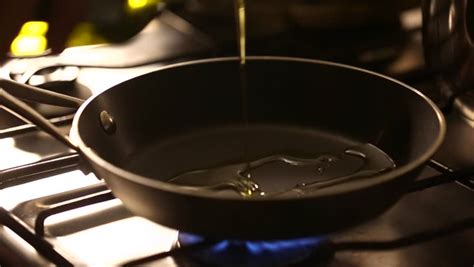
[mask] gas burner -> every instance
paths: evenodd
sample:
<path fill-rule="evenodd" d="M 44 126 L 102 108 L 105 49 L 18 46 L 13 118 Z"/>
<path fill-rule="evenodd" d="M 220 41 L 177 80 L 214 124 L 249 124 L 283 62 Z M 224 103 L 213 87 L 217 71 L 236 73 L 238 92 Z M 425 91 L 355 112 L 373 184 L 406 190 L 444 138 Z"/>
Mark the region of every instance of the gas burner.
<path fill-rule="evenodd" d="M 332 256 L 329 240 L 325 237 L 318 236 L 284 240 L 259 241 L 251 240 L 227 240 L 217 241 L 212 245 L 191 251 L 186 255 L 203 265 L 238 267 L 243 266 L 251 267 L 256 266 L 293 266 L 310 262 L 314 264 L 327 262 Z M 209 240 L 201 236 L 185 233 L 179 233 L 178 238 L 179 246 L 184 248 L 190 246 L 209 241 Z"/>

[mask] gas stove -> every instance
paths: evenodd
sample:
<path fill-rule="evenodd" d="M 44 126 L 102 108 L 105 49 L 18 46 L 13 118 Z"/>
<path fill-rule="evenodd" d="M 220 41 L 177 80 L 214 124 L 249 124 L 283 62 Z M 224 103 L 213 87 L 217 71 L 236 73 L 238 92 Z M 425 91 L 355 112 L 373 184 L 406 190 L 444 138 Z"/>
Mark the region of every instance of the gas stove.
<path fill-rule="evenodd" d="M 443 146 L 434 158 L 424 169 L 413 188 L 407 189 L 407 194 L 383 215 L 367 223 L 344 231 L 321 236 L 289 240 L 248 241 L 244 240 L 212 240 L 171 229 L 132 214 L 123 207 L 120 200 L 116 199 L 104 183 L 92 174 L 85 175 L 78 169 L 79 157 L 64 145 L 7 112 L 0 113 L 0 265 L 26 266 L 37 265 L 90 265 L 103 266 L 116 265 L 189 266 L 445 266 L 472 266 L 474 262 L 474 183 L 470 176 L 474 163 L 471 147 L 474 143 L 474 129 L 462 112 L 455 108 L 447 109 L 448 135 Z M 164 14 L 150 24 L 139 37 L 125 47 L 112 46 L 77 48 L 59 56 L 11 61 L 3 66 L 2 74 L 23 82 L 59 90 L 73 87 L 76 95 L 96 94 L 117 83 L 157 69 L 172 62 L 227 53 L 218 49 L 219 45 L 171 13 Z M 443 108 L 445 104 L 437 89 L 438 82 L 423 65 L 420 31 L 416 25 L 420 10 L 413 10 L 402 23 L 406 27 L 404 44 L 393 53 L 393 48 L 363 49 L 356 58 L 347 61 L 357 65 L 371 68 L 403 80 L 419 89 L 435 101 Z M 73 114 L 70 110 L 57 110 L 44 106 L 39 108 L 67 134 Z M 173 49 L 173 54 L 160 53 L 144 56 L 138 44 L 149 41 L 151 37 L 162 50 L 194 40 L 192 48 Z M 170 31 L 172 37 L 165 44 L 153 38 L 152 31 Z M 109 55 L 128 48 L 128 62 L 114 62 Z M 65 75 L 65 67 L 74 67 L 73 76 Z M 385 63 L 367 64 L 380 56 Z M 389 62 L 385 62 L 387 53 L 391 54 Z"/>

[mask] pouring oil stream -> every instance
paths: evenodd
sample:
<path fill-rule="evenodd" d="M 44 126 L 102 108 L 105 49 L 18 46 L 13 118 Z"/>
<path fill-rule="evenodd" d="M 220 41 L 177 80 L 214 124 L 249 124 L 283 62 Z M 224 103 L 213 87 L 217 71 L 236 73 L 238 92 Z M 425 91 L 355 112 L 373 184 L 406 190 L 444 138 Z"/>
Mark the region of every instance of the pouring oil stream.
<path fill-rule="evenodd" d="M 236 24 L 237 30 L 236 28 L 239 56 L 239 71 L 240 79 L 239 79 L 241 95 L 241 105 L 242 119 L 245 127 L 248 131 L 249 125 L 248 102 L 248 91 L 246 69 L 246 15 L 245 0 L 234 0 Z M 264 194 L 260 191 L 259 186 L 251 177 L 251 173 L 247 171 L 250 167 L 249 158 L 249 151 L 248 141 L 243 141 L 243 157 L 246 164 L 245 168 L 239 176 L 240 183 L 244 185 L 240 191 L 242 196 L 250 196 L 256 193 Z"/>

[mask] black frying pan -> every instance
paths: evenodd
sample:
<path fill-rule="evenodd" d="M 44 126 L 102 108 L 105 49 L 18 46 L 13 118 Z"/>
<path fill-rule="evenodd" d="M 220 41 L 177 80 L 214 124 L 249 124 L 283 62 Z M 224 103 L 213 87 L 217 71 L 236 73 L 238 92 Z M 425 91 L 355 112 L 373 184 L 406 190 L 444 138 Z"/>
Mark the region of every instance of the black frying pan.
<path fill-rule="evenodd" d="M 245 143 L 232 134 L 234 141 L 228 142 L 221 136 L 212 144 L 188 137 L 241 124 L 242 110 L 238 60 L 234 58 L 210 59 L 173 65 L 121 83 L 86 101 L 79 109 L 74 119 L 69 139 L 60 135 L 56 130 L 5 91 L 26 97 L 23 90 L 10 82 L 2 81 L 0 95 L 4 105 L 31 120 L 69 146 L 77 150 L 97 176 L 104 179 L 114 194 L 134 213 L 173 228 L 202 235 L 256 239 L 288 238 L 336 231 L 371 219 L 385 211 L 404 194 L 425 163 L 441 144 L 445 131 L 445 122 L 442 114 L 430 100 L 417 91 L 397 81 L 372 72 L 344 65 L 313 60 L 272 57 L 250 57 L 247 64 L 248 92 L 247 99 L 249 128 L 268 127 L 290 132 L 289 138 L 276 138 L 280 133 L 270 131 L 268 137 L 254 142 L 248 153 L 250 158 L 264 155 L 266 140 L 276 146 L 296 145 L 315 154 L 340 150 L 346 146 L 370 142 L 388 154 L 398 166 L 394 169 L 378 175 L 346 181 L 336 186 L 324 187 L 304 195 L 283 194 L 276 197 L 255 197 L 245 198 L 212 190 L 203 190 L 166 182 L 176 171 L 197 169 L 224 161 L 229 162 L 237 161 Z M 48 96 L 46 100 L 60 104 L 80 105 L 80 101 Z M 253 137 L 242 131 L 242 139 Z M 31 98 L 37 93 L 29 93 Z"/>

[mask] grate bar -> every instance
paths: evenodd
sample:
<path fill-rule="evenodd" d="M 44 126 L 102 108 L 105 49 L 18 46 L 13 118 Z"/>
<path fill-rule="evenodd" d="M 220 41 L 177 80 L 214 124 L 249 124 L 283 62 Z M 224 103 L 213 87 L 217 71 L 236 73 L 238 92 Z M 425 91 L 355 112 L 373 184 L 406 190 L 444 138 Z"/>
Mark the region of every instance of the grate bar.
<path fill-rule="evenodd" d="M 37 235 L 33 233 L 20 221 L 11 216 L 8 211 L 1 207 L 0 208 L 0 223 L 10 229 L 37 250 L 39 254 L 40 254 L 48 259 L 58 266 L 72 266 L 74 265 L 61 255 L 54 249 L 52 245 L 42 238 Z"/>

